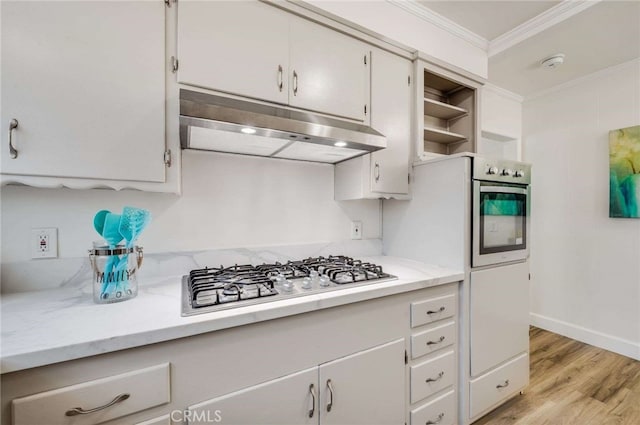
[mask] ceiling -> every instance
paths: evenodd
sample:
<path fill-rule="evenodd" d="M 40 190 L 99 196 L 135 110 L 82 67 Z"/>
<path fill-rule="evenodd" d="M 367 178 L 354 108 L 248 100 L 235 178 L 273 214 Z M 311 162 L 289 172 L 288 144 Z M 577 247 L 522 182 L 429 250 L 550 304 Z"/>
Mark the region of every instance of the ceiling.
<path fill-rule="evenodd" d="M 552 87 L 606 68 L 640 58 L 640 0 L 566 1 L 438 1 L 420 0 L 419 4 L 487 41 L 489 60 L 489 82 L 525 97 Z M 564 65 L 553 69 L 547 69 L 540 66 L 541 61 L 555 53 L 565 53 Z"/>

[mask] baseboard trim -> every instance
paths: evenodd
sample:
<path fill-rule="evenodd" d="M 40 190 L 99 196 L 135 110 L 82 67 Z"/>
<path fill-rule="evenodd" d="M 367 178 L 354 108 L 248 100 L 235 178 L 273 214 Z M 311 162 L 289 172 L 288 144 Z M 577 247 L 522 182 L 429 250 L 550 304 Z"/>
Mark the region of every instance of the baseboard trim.
<path fill-rule="evenodd" d="M 609 351 L 611 351 L 640 361 L 640 342 L 635 342 L 617 337 L 573 324 L 534 313 L 530 313 L 530 325 L 538 327 Z"/>

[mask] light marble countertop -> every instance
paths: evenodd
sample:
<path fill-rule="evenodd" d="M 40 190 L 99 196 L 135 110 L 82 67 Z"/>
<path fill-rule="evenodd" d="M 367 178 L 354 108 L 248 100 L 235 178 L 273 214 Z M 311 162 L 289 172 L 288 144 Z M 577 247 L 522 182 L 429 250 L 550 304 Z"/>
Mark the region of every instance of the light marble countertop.
<path fill-rule="evenodd" d="M 91 293 L 85 288 L 64 288 L 41 291 L 7 294 L 1 296 L 0 372 L 6 373 L 194 335 L 317 310 L 463 280 L 464 276 L 461 271 L 444 269 L 405 259 L 382 256 L 361 258 L 381 265 L 386 272 L 398 276 L 397 280 L 343 289 L 186 317 L 181 317 L 181 276 L 157 278 L 139 287 L 139 293 L 136 298 L 120 303 L 98 305 L 93 302 Z"/>

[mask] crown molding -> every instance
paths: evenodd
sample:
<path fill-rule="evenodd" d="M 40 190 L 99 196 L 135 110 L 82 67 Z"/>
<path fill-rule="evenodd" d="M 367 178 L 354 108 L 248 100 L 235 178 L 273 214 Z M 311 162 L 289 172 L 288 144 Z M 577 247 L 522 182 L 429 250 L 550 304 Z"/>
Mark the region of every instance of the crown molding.
<path fill-rule="evenodd" d="M 603 0 L 565 0 L 557 5 L 547 10 L 509 31 L 495 38 L 489 43 L 488 56 L 491 57 L 565 20 L 597 4 Z"/>
<path fill-rule="evenodd" d="M 574 79 L 528 95 L 524 97 L 524 102 L 528 102 L 565 89 L 585 83 L 600 78 L 608 76 L 608 75 L 622 70 L 628 68 L 637 67 L 640 75 L 640 58 L 636 58 L 629 61 L 603 69 L 594 72 Z"/>
<path fill-rule="evenodd" d="M 455 36 L 468 42 L 474 46 L 480 48 L 487 52 L 489 48 L 489 41 L 475 33 L 435 12 L 422 5 L 415 0 L 386 0 L 387 2 L 404 10 L 419 18 L 424 20 L 450 33 Z"/>
<path fill-rule="evenodd" d="M 483 87 L 483 91 L 486 90 L 494 92 L 502 96 L 502 97 L 510 99 L 520 103 L 524 102 L 524 97 L 516 93 L 510 91 L 503 88 L 490 83 L 486 83 Z"/>

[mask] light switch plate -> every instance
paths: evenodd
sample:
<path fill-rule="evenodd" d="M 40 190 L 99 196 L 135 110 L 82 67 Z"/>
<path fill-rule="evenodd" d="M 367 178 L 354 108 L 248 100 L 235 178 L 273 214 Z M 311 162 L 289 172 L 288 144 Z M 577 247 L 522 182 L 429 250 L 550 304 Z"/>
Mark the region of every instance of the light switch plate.
<path fill-rule="evenodd" d="M 57 228 L 31 228 L 31 256 L 33 259 L 50 258 L 58 258 Z"/>

